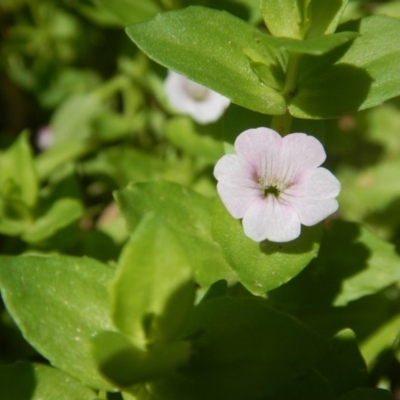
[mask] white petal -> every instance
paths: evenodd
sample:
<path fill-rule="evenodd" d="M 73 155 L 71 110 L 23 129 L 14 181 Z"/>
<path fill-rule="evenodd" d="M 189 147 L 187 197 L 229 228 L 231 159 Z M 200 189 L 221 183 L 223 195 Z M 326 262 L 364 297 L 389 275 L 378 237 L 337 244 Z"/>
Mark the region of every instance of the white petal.
<path fill-rule="evenodd" d="M 326 218 L 330 215 L 337 211 L 338 207 L 338 203 L 336 199 L 332 198 L 328 199 L 315 199 L 303 198 L 297 202 L 296 206 L 296 210 L 300 220 L 302 224 L 308 226 L 312 226 L 320 222 Z"/>
<path fill-rule="evenodd" d="M 230 104 L 230 100 L 216 92 L 209 89 L 209 93 L 206 100 L 197 102 L 193 104 L 193 109 L 189 113 L 197 122 L 201 124 L 205 124 L 217 121 L 223 114 L 226 109 Z"/>
<path fill-rule="evenodd" d="M 288 205 L 283 204 L 274 197 L 270 196 L 269 198 L 258 200 L 253 202 L 243 217 L 243 226 L 245 234 L 254 241 L 259 242 L 267 239 L 274 242 L 287 242 L 295 239 L 300 235 L 301 225 L 298 217 L 295 211 Z"/>
<path fill-rule="evenodd" d="M 280 159 L 282 140 L 281 136 L 273 130 L 266 128 L 258 128 L 256 129 L 250 129 L 245 131 L 238 136 L 235 142 L 235 149 L 238 155 L 247 161 L 257 172 L 259 177 L 271 176 L 275 176 L 278 172 L 280 168 Z"/>
<path fill-rule="evenodd" d="M 259 188 L 254 189 L 250 188 L 244 189 L 240 187 L 230 187 L 220 183 L 217 183 L 217 189 L 218 193 L 223 203 L 231 215 L 236 219 L 243 218 L 246 212 L 253 203 L 262 197 L 263 194 Z"/>
<path fill-rule="evenodd" d="M 168 100 L 172 107 L 181 113 L 189 115 L 198 122 L 204 124 L 213 122 L 220 118 L 223 113 L 230 103 L 230 100 L 216 92 L 204 86 L 192 81 L 185 77 L 170 70 L 164 84 L 164 89 Z M 200 98 L 196 99 L 195 92 L 200 92 Z"/>

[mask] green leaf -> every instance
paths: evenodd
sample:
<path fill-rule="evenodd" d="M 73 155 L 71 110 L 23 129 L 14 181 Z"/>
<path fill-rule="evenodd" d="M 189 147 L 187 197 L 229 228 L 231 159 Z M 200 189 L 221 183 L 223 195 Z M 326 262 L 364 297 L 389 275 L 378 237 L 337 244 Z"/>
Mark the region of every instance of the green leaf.
<path fill-rule="evenodd" d="M 271 397 L 271 400 L 296 400 L 300 399 L 315 400 L 334 400 L 335 398 L 333 390 L 323 376 L 315 370 L 311 370 L 308 374 L 298 379 L 295 379 L 290 382 L 281 390 L 280 390 L 276 396 Z"/>
<path fill-rule="evenodd" d="M 122 387 L 127 387 L 142 382 L 150 381 L 165 375 L 184 363 L 188 360 L 190 353 L 190 344 L 187 342 L 176 342 L 159 345 L 155 345 L 146 351 L 141 350 L 135 347 L 130 340 L 118 333 L 114 332 L 100 332 L 93 340 L 93 346 L 94 356 L 98 364 L 100 371 L 115 385 Z"/>
<path fill-rule="evenodd" d="M 52 399 L 63 400 L 79 399 L 80 400 L 93 400 L 95 397 L 95 392 L 70 376 L 56 369 L 40 364 L 31 364 L 23 362 L 19 362 L 15 364 L 0 367 L 0 397 L 4 399 L 23 400 L 27 399 L 34 400 Z"/>
<path fill-rule="evenodd" d="M 396 343 L 400 330 L 400 316 L 397 315 L 388 320 L 368 338 L 361 344 L 362 353 L 368 365 L 372 363 L 382 351 L 392 347 Z"/>
<path fill-rule="evenodd" d="M 53 255 L 46 257 L 29 256 L 9 257 L 1 257 L 0 284 L 3 299 L 9 312 L 28 341 L 33 346 L 56 367 L 68 373 L 90 387 L 108 390 L 112 388 L 99 374 L 91 353 L 90 339 L 97 333 L 103 330 L 113 330 L 113 325 L 109 317 L 108 294 L 107 287 L 113 276 L 113 270 L 105 265 L 91 259 Z"/>
<path fill-rule="evenodd" d="M 42 180 L 48 178 L 54 171 L 56 169 L 69 161 L 79 158 L 92 150 L 93 144 L 87 142 L 71 141 L 52 147 L 38 156 L 35 161 L 35 166 L 37 170 L 39 178 Z"/>
<path fill-rule="evenodd" d="M 374 388 L 370 389 L 357 389 L 336 399 L 339 400 L 392 400 L 393 398 L 390 392 L 386 390 L 382 389 L 377 389 Z"/>
<path fill-rule="evenodd" d="M 32 208 L 36 203 L 38 195 L 38 183 L 33 158 L 32 150 L 29 143 L 29 136 L 27 131 L 23 131 L 10 147 L 4 152 L 0 154 L 0 167 L 1 171 L 0 178 L 0 193 L 2 197 L 7 199 L 12 202 L 16 201 L 24 203 L 28 208 Z"/>
<path fill-rule="evenodd" d="M 203 302 L 195 308 L 187 334 L 193 337 L 194 352 L 190 364 L 181 368 L 179 376 L 174 376 L 155 382 L 151 386 L 151 390 L 155 397 L 170 400 L 181 398 L 187 400 L 220 400 L 264 398 L 267 393 L 272 393 L 292 379 L 306 374 L 326 351 L 327 347 L 326 341 L 290 317 L 263 305 L 257 298 L 247 298 L 220 297 Z"/>
<path fill-rule="evenodd" d="M 34 243 L 39 242 L 48 238 L 56 232 L 82 217 L 83 213 L 83 210 L 81 202 L 74 199 L 66 198 L 62 198 L 53 204 L 46 214 L 37 219 L 22 235 L 22 239 L 30 243 Z"/>
<path fill-rule="evenodd" d="M 302 232 L 299 238 L 287 243 L 275 243 L 267 241 L 257 243 L 246 237 L 240 222 L 232 217 L 219 199 L 215 203 L 213 214 L 213 237 L 220 245 L 227 259 L 230 263 L 239 280 L 251 293 L 259 295 L 282 285 L 298 274 L 318 253 L 321 230 L 320 226 L 308 227 L 302 227 Z"/>
<path fill-rule="evenodd" d="M 212 201 L 183 186 L 169 182 L 151 182 L 132 185 L 121 191 L 116 192 L 115 198 L 131 230 L 135 228 L 141 217 L 150 212 L 165 222 L 174 232 L 185 250 L 187 258 L 193 268 L 196 280 L 201 286 L 208 286 L 220 279 L 232 280 L 232 274 L 229 266 L 225 260 L 220 249 L 213 240 L 211 236 L 211 221 Z"/>
<path fill-rule="evenodd" d="M 169 341 L 174 339 L 180 332 L 193 306 L 195 290 L 194 284 L 191 278 L 192 270 L 187 260 L 185 252 L 173 231 L 161 220 L 156 216 L 148 215 L 143 218 L 124 248 L 119 261 L 119 266 L 111 290 L 111 313 L 116 326 L 125 334 L 133 339 L 139 346 L 144 346 L 147 340 L 154 341 Z"/>
<path fill-rule="evenodd" d="M 61 105 L 54 114 L 51 120 L 51 127 L 53 131 L 55 141 L 54 144 L 55 146 L 72 142 L 80 141 L 84 141 L 90 138 L 92 130 L 90 125 L 95 116 L 99 115 L 103 110 L 99 97 L 93 94 L 78 94 L 67 98 Z"/>
<path fill-rule="evenodd" d="M 342 185 L 342 192 L 339 199 L 344 217 L 351 220 L 360 220 L 369 216 L 378 223 L 394 221 L 398 221 L 396 214 L 392 212 L 392 208 L 396 210 L 396 204 L 392 204 L 394 200 L 400 197 L 400 182 L 397 181 L 397 177 L 400 166 L 400 160 L 395 158 L 361 170 L 357 172 L 349 170 L 345 170 L 339 171 L 338 175 Z M 390 215 L 384 215 L 386 208 Z M 362 198 L 362 203 L 356 200 Z M 376 213 L 378 218 L 373 218 Z"/>
<path fill-rule="evenodd" d="M 177 117 L 168 121 L 166 125 L 166 134 L 171 143 L 188 154 L 190 154 L 201 157 L 211 164 L 215 164 L 218 159 L 224 155 L 224 150 L 222 142 L 216 140 L 212 137 L 201 133 L 201 127 L 195 125 L 192 119 L 187 117 Z M 221 137 L 222 135 L 222 129 L 221 131 Z"/>
<path fill-rule="evenodd" d="M 127 33 L 140 49 L 157 62 L 166 67 L 174 70 L 201 84 L 221 93 L 235 103 L 259 112 L 273 114 L 283 114 L 286 109 L 286 104 L 284 99 L 277 91 L 263 84 L 252 70 L 243 49 L 254 47 L 255 41 L 254 36 L 260 31 L 249 24 L 225 12 L 199 7 L 188 7 L 181 10 L 162 13 L 152 20 L 127 27 Z"/>
<path fill-rule="evenodd" d="M 111 13 L 117 17 L 120 21 L 122 26 L 146 20 L 154 17 L 157 13 L 161 11 L 157 1 L 149 0 L 144 1 L 130 0 L 115 0 L 111 1 L 103 0 L 98 0 L 99 3 Z"/>
<path fill-rule="evenodd" d="M 320 55 L 327 53 L 340 46 L 360 36 L 357 32 L 339 32 L 341 33 L 332 34 L 305 40 L 292 39 L 290 38 L 273 37 L 259 33 L 256 37 L 264 47 L 269 46 L 279 49 L 284 49 L 288 51 L 301 54 Z"/>
<path fill-rule="evenodd" d="M 278 1 L 272 0 L 260 0 L 261 11 L 265 24 L 273 36 L 281 36 L 290 38 L 301 39 L 305 38 L 310 21 L 309 18 L 309 5 L 312 0 L 282 0 Z"/>
<path fill-rule="evenodd" d="M 332 345 L 330 350 L 319 363 L 316 368 L 328 381 L 334 390 L 335 396 L 339 396 L 357 388 L 368 386 L 368 375 L 366 365 L 358 347 L 357 339 L 354 333 L 349 329 L 345 329 L 337 334 L 332 340 Z"/>
<path fill-rule="evenodd" d="M 379 105 L 386 100 L 400 95 L 400 77 L 392 73 L 400 61 L 400 50 L 398 46 L 398 38 L 400 34 L 400 20 L 383 16 L 372 16 L 348 23 L 342 29 L 359 32 L 360 36 L 352 42 L 322 56 L 304 56 L 301 62 L 296 92 L 289 105 L 290 114 L 299 118 L 332 118 L 347 113 Z"/>
<path fill-rule="evenodd" d="M 337 221 L 325 232 L 318 258 L 311 263 L 305 270 L 286 285 L 269 294 L 270 297 L 276 301 L 293 304 L 312 305 L 328 305 L 343 306 L 350 302 L 365 296 L 373 294 L 394 283 L 400 279 L 400 271 L 399 267 L 400 257 L 396 252 L 394 246 L 379 238 L 363 227 L 355 223 Z"/>

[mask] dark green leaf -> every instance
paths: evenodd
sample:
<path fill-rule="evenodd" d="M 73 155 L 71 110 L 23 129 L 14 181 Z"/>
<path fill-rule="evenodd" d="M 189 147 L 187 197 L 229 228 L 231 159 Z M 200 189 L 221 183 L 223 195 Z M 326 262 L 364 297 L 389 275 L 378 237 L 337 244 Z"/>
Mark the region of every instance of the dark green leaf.
<path fill-rule="evenodd" d="M 357 389 L 336 399 L 339 400 L 392 400 L 393 398 L 389 391 L 382 389 L 378 389 L 372 388 L 370 389 Z"/>
<path fill-rule="evenodd" d="M 263 305 L 255 298 L 239 298 L 219 297 L 202 303 L 196 307 L 188 332 L 189 336 L 197 338 L 193 340 L 194 351 L 189 365 L 181 368 L 179 375 L 156 382 L 152 385 L 152 392 L 164 400 L 174 400 L 181 398 L 187 400 L 205 400 L 257 399 L 274 392 L 295 377 L 305 375 L 325 352 L 327 348 L 327 342 L 290 317 L 275 311 Z"/>
<path fill-rule="evenodd" d="M 357 339 L 355 335 L 349 328 L 338 333 L 332 340 L 332 346 L 330 350 L 319 363 L 316 368 L 328 381 L 334 390 L 335 395 L 339 396 L 357 388 L 368 386 L 368 377 L 366 365 L 358 347 Z"/>
<path fill-rule="evenodd" d="M 133 346 L 132 342 L 122 335 L 115 332 L 100 332 L 93 340 L 93 344 L 94 356 L 101 372 L 115 385 L 121 387 L 125 387 L 159 378 L 175 369 L 188 360 L 190 353 L 190 344 L 187 342 L 176 342 L 159 345 L 155 345 L 146 351 L 137 348 Z"/>
<path fill-rule="evenodd" d="M 299 378 L 295 379 L 287 384 L 282 390 L 280 390 L 276 396 L 268 397 L 268 399 L 275 400 L 297 400 L 301 399 L 314 400 L 334 400 L 335 398 L 334 392 L 329 384 L 323 376 L 315 370 L 311 370 L 308 374 Z"/>
<path fill-rule="evenodd" d="M 275 300 L 292 304 L 313 305 L 328 305 L 343 306 L 350 302 L 367 295 L 373 294 L 396 282 L 400 279 L 400 271 L 399 267 L 400 257 L 395 251 L 394 246 L 379 238 L 365 228 L 354 223 L 337 221 L 332 227 L 325 232 L 318 258 L 311 263 L 306 269 L 290 282 L 268 295 Z"/>

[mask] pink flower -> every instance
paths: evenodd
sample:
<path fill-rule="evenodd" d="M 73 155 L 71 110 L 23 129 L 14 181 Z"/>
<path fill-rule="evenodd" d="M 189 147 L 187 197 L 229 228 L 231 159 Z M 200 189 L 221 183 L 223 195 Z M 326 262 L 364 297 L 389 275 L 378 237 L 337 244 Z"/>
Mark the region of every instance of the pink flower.
<path fill-rule="evenodd" d="M 190 80 L 183 76 L 172 71 L 169 71 L 164 86 L 165 92 L 169 102 L 174 109 L 180 113 L 189 115 L 197 122 L 201 124 L 205 124 L 213 122 L 219 119 L 230 104 L 230 100 L 216 92 L 208 88 Z"/>
<path fill-rule="evenodd" d="M 315 225 L 333 213 L 338 209 L 338 203 L 335 198 L 340 192 L 340 183 L 327 169 L 319 167 L 327 157 L 322 144 L 315 138 L 302 133 L 293 133 L 282 138 L 276 131 L 267 128 L 247 129 L 238 136 L 235 142 L 236 153 L 223 156 L 217 163 L 214 170 L 214 176 L 218 181 L 217 190 L 226 208 L 234 218 L 241 219 L 245 234 L 254 241 L 259 242 L 266 239 L 276 242 L 286 242 L 295 239 L 300 235 L 301 225 L 310 226 Z"/>

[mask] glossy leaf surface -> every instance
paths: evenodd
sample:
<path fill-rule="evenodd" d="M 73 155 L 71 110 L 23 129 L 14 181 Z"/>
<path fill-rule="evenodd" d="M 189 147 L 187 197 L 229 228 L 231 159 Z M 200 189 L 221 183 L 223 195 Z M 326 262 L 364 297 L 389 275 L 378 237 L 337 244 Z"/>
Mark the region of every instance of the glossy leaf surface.
<path fill-rule="evenodd" d="M 107 286 L 113 275 L 113 271 L 110 267 L 88 258 L 77 258 L 56 255 L 45 257 L 33 256 L 1 257 L 0 284 L 3 299 L 11 315 L 28 341 L 56 367 L 61 369 L 93 388 L 111 389 L 110 385 L 99 375 L 91 354 L 90 339 L 101 330 L 112 330 L 113 326 L 109 316 Z M 57 335 L 54 334 L 54 327 L 57 327 Z"/>

